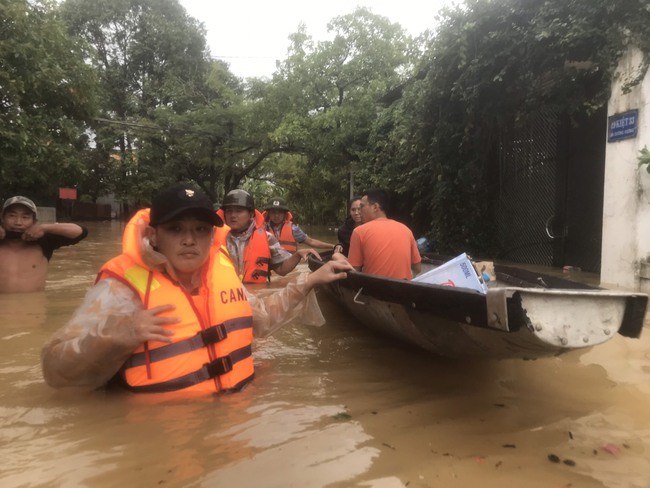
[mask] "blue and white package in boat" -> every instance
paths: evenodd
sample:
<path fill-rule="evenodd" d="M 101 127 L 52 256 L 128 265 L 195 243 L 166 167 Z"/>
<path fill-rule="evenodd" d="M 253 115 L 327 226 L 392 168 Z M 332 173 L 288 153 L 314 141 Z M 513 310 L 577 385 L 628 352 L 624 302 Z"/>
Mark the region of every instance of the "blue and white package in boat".
<path fill-rule="evenodd" d="M 472 289 L 484 294 L 487 293 L 487 286 L 477 272 L 465 252 L 433 269 L 422 274 L 414 278 L 413 281 L 439 285 L 465 288 Z"/>

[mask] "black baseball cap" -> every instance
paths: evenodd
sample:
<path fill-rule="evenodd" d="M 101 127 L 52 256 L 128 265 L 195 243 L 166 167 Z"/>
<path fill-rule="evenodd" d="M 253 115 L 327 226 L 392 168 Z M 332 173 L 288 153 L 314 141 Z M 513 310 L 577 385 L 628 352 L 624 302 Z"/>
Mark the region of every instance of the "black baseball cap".
<path fill-rule="evenodd" d="M 193 210 L 196 215 L 215 226 L 219 227 L 223 225 L 223 221 L 216 213 L 213 207 L 213 204 L 209 197 L 196 185 L 191 183 L 177 183 L 161 191 L 153 198 L 150 215 L 150 225 L 154 226 L 168 222 L 172 220 L 180 214 L 189 210 Z"/>

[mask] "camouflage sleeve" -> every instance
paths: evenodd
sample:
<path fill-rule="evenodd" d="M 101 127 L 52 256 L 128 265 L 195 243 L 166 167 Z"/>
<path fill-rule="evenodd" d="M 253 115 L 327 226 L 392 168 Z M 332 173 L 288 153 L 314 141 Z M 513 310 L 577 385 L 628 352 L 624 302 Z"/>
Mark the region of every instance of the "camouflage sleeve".
<path fill-rule="evenodd" d="M 267 237 L 269 245 L 271 256 L 270 265 L 270 269 L 274 269 L 280 264 L 290 258 L 291 258 L 292 254 L 281 246 L 277 238 L 271 233 L 267 231 Z"/>
<path fill-rule="evenodd" d="M 308 235 L 302 230 L 298 224 L 292 224 L 292 232 L 293 236 L 297 243 L 303 243 L 308 237 Z"/>
<path fill-rule="evenodd" d="M 70 387 L 93 389 L 103 386 L 114 376 L 133 351 L 132 330 L 133 316 L 143 308 L 141 302 L 127 286 L 114 279 L 106 279 L 95 284 L 86 295 L 83 302 L 68 322 L 55 333 L 42 349 L 41 357 L 44 379 L 49 385 L 57 388 Z"/>
<path fill-rule="evenodd" d="M 305 325 L 322 326 L 325 321 L 318 304 L 314 289 L 308 291 L 305 282 L 308 273 L 301 273 L 284 287 L 270 294 L 256 296 L 248 292 L 249 302 L 252 308 L 254 332 L 255 337 L 267 337 L 291 321 L 297 321 Z"/>

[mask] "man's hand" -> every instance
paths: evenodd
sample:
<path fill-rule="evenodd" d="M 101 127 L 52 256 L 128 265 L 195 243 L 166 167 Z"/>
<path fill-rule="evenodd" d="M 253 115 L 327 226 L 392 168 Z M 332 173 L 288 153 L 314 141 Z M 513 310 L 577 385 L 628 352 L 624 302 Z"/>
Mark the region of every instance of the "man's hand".
<path fill-rule="evenodd" d="M 295 253 L 291 254 L 290 258 L 284 261 L 278 266 L 273 270 L 279 275 L 284 276 L 291 272 L 302 260 L 306 260 L 310 254 L 322 261 L 321 257 L 315 250 L 311 249 L 298 249 Z"/>
<path fill-rule="evenodd" d="M 169 325 L 180 322 L 180 317 L 160 317 L 159 314 L 176 309 L 175 305 L 170 304 L 156 307 L 138 312 L 130 321 L 128 336 L 125 332 L 124 342 L 127 343 L 135 349 L 144 343 L 149 341 L 153 341 L 171 343 L 174 332 L 162 325 Z"/>
<path fill-rule="evenodd" d="M 296 253 L 300 255 L 301 260 L 307 260 L 310 254 L 316 257 L 317 259 L 322 261 L 322 259 L 319 253 L 313 249 L 309 248 L 310 249 L 299 249 Z"/>
<path fill-rule="evenodd" d="M 353 271 L 354 269 L 343 255 L 339 254 L 339 258 L 331 260 L 323 265 L 317 270 L 309 274 L 307 278 L 307 284 L 310 289 L 316 286 L 329 283 L 338 280 L 347 278 L 347 271 Z"/>
<path fill-rule="evenodd" d="M 337 252 L 334 252 L 331 257 L 331 261 L 343 261 L 347 262 L 347 260 L 346 256 L 341 253 Z"/>
<path fill-rule="evenodd" d="M 21 238 L 26 241 L 35 241 L 39 239 L 45 235 L 45 231 L 44 226 L 38 223 L 35 223 L 25 230 Z"/>

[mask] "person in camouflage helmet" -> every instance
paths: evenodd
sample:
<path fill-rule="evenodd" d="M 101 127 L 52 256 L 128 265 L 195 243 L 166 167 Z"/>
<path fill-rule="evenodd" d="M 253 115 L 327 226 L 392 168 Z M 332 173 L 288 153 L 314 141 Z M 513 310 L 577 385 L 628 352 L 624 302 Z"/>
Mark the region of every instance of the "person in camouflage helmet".
<path fill-rule="evenodd" d="M 273 235 L 266 228 L 264 218 L 260 212 L 255 209 L 254 199 L 249 193 L 241 189 L 235 189 L 225 195 L 221 208 L 217 213 L 231 229 L 226 238 L 225 245 L 236 267 L 241 280 L 245 283 L 263 283 L 270 280 L 272 270 L 279 275 L 284 276 L 293 270 L 301 260 L 305 259 L 309 254 L 313 254 L 320 259 L 318 253 L 312 249 L 305 249 L 293 254 L 284 249 Z"/>
<path fill-rule="evenodd" d="M 273 234 L 279 241 L 281 246 L 288 251 L 293 253 L 298 250 L 298 244 L 304 244 L 311 247 L 322 249 L 334 249 L 335 245 L 310 237 L 301 229 L 299 225 L 293 222 L 293 217 L 285 200 L 280 197 L 272 197 L 266 206 L 263 215 L 265 219 L 267 230 Z"/>

